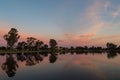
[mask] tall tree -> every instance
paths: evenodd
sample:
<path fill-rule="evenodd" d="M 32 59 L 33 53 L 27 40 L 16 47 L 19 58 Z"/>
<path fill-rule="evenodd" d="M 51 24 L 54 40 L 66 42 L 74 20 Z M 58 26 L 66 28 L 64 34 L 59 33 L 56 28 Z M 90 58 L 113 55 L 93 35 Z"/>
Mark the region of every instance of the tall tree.
<path fill-rule="evenodd" d="M 56 40 L 52 39 L 51 38 L 49 44 L 51 47 L 51 49 L 56 49 L 54 48 L 58 45 L 57 44 Z"/>
<path fill-rule="evenodd" d="M 6 34 L 3 36 L 4 38 L 7 42 L 7 46 L 11 48 L 12 50 L 14 45 L 16 43 L 20 37 L 20 35 L 18 33 L 17 29 L 13 28 L 11 28 L 11 30 L 7 33 L 9 34 Z"/>

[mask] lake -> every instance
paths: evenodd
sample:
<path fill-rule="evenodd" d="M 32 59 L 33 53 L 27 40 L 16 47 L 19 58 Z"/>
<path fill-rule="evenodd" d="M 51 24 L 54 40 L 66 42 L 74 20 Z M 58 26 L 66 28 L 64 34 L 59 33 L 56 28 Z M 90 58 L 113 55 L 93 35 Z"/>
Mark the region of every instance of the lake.
<path fill-rule="evenodd" d="M 1 54 L 0 57 L 0 80 L 120 80 L 120 55 L 117 53 L 112 54 L 106 53 L 67 53 L 60 53 L 50 54 L 46 54 L 40 53 L 42 54 L 36 53 L 19 53 L 15 54 Z"/>

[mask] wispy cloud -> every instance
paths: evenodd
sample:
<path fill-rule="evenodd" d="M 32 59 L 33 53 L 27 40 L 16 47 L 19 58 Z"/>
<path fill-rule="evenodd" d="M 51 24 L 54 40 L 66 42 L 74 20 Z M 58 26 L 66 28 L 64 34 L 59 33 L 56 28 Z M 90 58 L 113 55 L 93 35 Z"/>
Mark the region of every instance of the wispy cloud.
<path fill-rule="evenodd" d="M 69 44 L 74 45 L 82 45 L 80 46 L 89 45 L 96 45 L 98 44 L 104 46 L 107 41 L 112 41 L 116 39 L 118 40 L 118 36 L 117 32 L 116 35 L 110 35 L 112 34 L 108 35 L 109 34 L 100 35 L 102 30 L 104 29 L 108 30 L 107 29 L 113 28 L 119 25 L 120 25 L 120 23 L 118 22 L 114 22 L 112 21 L 116 18 L 115 17 L 119 16 L 120 9 L 118 8 L 115 12 L 109 11 L 108 12 L 109 7 L 112 7 L 112 5 L 110 1 L 109 0 L 105 1 L 96 0 L 93 4 L 89 6 L 86 10 L 84 18 L 86 22 L 83 23 L 84 26 L 81 26 L 86 28 L 85 32 L 81 31 L 84 33 L 81 34 L 81 32 L 79 34 L 79 32 L 76 34 L 68 33 L 64 33 L 64 35 L 66 38 L 67 39 L 63 40 Z M 107 17 L 102 14 L 106 14 L 104 13 L 109 14 L 106 16 L 111 16 L 111 20 L 109 21 L 105 21 L 104 18 Z M 105 35 L 107 36 L 104 36 Z M 103 37 L 100 37 L 101 36 Z"/>
<path fill-rule="evenodd" d="M 116 10 L 112 12 L 111 11 L 111 16 L 114 18 L 118 17 L 119 15 L 120 17 L 120 6 L 119 6 L 115 8 L 117 9 Z"/>
<path fill-rule="evenodd" d="M 107 10 L 108 8 L 111 4 L 111 2 L 110 1 L 106 1 L 104 4 L 104 10 Z"/>
<path fill-rule="evenodd" d="M 93 37 L 97 34 L 90 33 L 92 34 L 81 34 L 80 37 L 83 38 L 85 37 L 90 38 L 88 37 Z"/>
<path fill-rule="evenodd" d="M 86 15 L 85 16 L 86 20 L 90 20 L 89 21 L 88 23 L 91 25 L 87 25 L 91 27 L 88 29 L 88 32 L 93 32 L 91 33 L 97 34 L 97 32 L 99 32 L 105 24 L 102 20 L 102 16 L 101 16 L 103 11 L 107 6 L 108 8 L 108 4 L 105 5 L 105 4 L 100 1 L 98 1 L 98 0 L 94 2 L 86 11 Z"/>

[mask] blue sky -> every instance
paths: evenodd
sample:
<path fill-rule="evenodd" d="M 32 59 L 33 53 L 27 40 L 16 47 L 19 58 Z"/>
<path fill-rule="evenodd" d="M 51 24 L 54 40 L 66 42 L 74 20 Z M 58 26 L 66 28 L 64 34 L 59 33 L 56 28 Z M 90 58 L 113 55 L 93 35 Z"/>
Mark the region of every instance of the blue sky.
<path fill-rule="evenodd" d="M 5 26 L 0 26 L 1 30 L 2 29 L 6 28 L 8 31 L 10 27 L 14 27 L 18 29 L 21 33 L 25 33 L 29 35 L 37 35 L 33 37 L 43 37 L 46 39 L 54 38 L 58 40 L 62 46 L 62 44 L 69 45 L 102 45 L 106 42 L 109 41 L 117 43 L 119 39 L 117 36 L 119 35 L 120 30 L 119 26 L 120 18 L 120 0 L 0 0 L 0 23 L 5 23 L 9 25 Z M 116 36 L 112 39 L 109 39 L 105 37 L 110 37 L 112 36 Z M 103 36 L 104 40 L 100 38 L 102 38 Z M 98 39 L 97 41 L 95 40 Z"/>

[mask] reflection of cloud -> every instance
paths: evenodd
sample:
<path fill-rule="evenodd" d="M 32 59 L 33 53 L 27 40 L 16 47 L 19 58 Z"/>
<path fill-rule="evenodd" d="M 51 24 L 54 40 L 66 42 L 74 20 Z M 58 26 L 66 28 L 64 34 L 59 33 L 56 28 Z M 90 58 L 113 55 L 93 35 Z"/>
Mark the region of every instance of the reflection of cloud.
<path fill-rule="evenodd" d="M 90 57 L 92 56 L 87 55 L 89 56 L 83 55 L 78 56 L 77 54 L 76 58 L 74 55 L 74 58 L 69 61 L 65 66 L 64 68 L 69 70 L 75 68 L 76 66 L 78 70 L 84 69 L 82 70 L 86 71 L 91 73 L 90 74 L 94 75 L 94 78 L 97 80 L 106 80 L 106 76 L 104 72 L 100 67 L 100 65 L 97 65 L 99 64 L 103 65 L 101 63 L 105 63 L 103 62 L 105 61 L 101 62 L 101 57 L 94 56 Z M 97 64 L 96 65 L 96 61 L 98 58 L 98 62 L 100 63 Z M 96 59 L 92 57 L 97 57 Z M 68 59 L 67 57 L 66 59 Z"/>
<path fill-rule="evenodd" d="M 81 62 L 80 65 L 91 68 L 95 68 L 96 66 L 94 64 L 87 62 L 88 63 Z"/>
<path fill-rule="evenodd" d="M 79 55 L 72 57 L 68 56 L 64 59 L 66 60 L 67 58 L 67 62 L 68 61 L 64 67 L 66 69 L 72 68 L 74 66 L 82 67 L 80 66 L 86 67 L 91 69 L 95 69 L 93 68 L 97 67 L 89 56 L 84 55 L 78 56 Z M 72 56 L 73 56 L 73 55 L 72 54 Z"/>
<path fill-rule="evenodd" d="M 94 79 L 99 80 L 106 80 L 106 76 L 104 72 L 100 67 L 100 65 L 97 65 L 100 63 L 102 66 L 101 62 L 102 64 L 101 59 L 101 57 L 93 56 L 91 56 L 87 55 L 89 56 L 83 55 L 79 55 L 81 56 L 77 55 L 75 56 L 73 57 L 75 58 L 68 56 L 66 57 L 64 61 L 65 62 L 67 62 L 64 67 L 64 69 L 68 71 L 72 69 L 72 70 L 77 69 L 79 70 L 77 71 L 81 71 L 81 70 L 89 73 L 94 76 Z M 96 64 L 96 60 L 99 59 L 100 59 L 98 64 Z M 94 57 L 96 58 L 93 58 Z M 104 61 L 103 62 L 104 64 Z"/>

